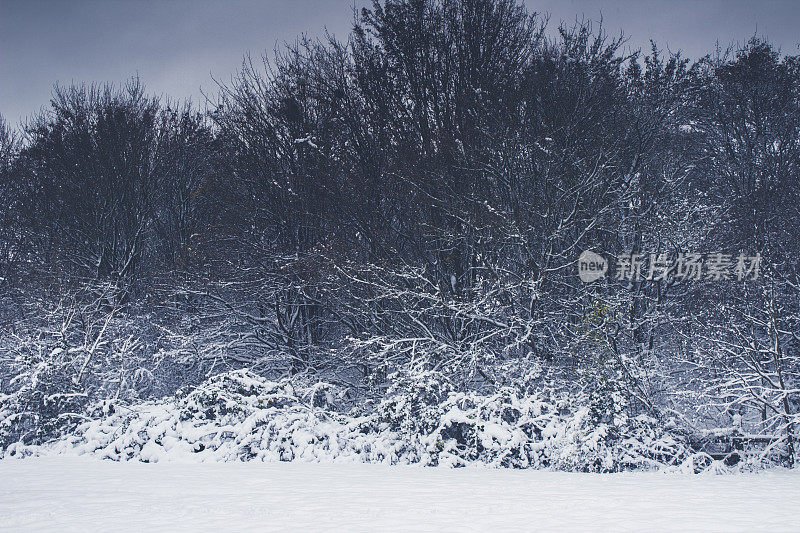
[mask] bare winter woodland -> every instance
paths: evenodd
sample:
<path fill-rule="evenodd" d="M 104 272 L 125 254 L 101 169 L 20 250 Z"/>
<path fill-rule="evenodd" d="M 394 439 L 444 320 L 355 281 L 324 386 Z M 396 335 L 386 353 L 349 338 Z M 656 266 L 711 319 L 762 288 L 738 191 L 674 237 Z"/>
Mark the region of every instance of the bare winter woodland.
<path fill-rule="evenodd" d="M 460 465 L 472 461 L 515 467 L 546 466 L 595 472 L 654 467 L 743 468 L 795 463 L 800 390 L 800 56 L 785 55 L 758 37 L 692 62 L 657 47 L 624 56 L 621 39 L 586 24 L 551 27 L 510 0 L 384 0 L 359 13 L 347 41 L 302 39 L 263 58 L 253 57 L 200 108 L 148 95 L 144 84 L 56 86 L 50 106 L 20 129 L 2 128 L 0 139 L 0 456 L 33 453 L 42 445 L 147 461 L 178 451 L 227 458 L 295 459 L 349 456 L 355 460 Z M 603 279 L 585 284 L 577 275 L 578 256 L 588 249 L 612 261 L 631 253 L 674 258 L 686 253 L 761 256 L 759 276 L 683 279 L 674 268 L 653 279 Z"/>

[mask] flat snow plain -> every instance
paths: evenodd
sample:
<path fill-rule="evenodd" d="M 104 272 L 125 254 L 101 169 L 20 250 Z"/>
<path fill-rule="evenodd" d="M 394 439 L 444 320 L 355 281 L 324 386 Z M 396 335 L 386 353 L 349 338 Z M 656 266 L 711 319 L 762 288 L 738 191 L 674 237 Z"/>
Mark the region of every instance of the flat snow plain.
<path fill-rule="evenodd" d="M 355 464 L 268 463 L 119 463 L 79 457 L 53 456 L 0 462 L 0 531 L 395 531 L 684 531 L 800 531 L 800 471 L 778 470 L 755 475 L 699 476 L 650 473 L 588 474 L 527 470 L 498 470 L 482 468 L 451 469 Z"/>

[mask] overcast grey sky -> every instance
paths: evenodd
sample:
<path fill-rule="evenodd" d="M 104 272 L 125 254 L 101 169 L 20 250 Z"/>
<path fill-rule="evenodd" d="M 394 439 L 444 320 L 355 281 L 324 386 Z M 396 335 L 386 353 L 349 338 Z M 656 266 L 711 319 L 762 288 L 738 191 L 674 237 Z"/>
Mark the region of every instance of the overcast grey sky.
<path fill-rule="evenodd" d="M 155 1 L 133 0 L 0 0 L 0 111 L 12 126 L 47 103 L 54 83 L 105 81 L 120 83 L 137 73 L 151 92 L 202 102 L 200 88 L 213 93 L 215 86 L 210 76 L 227 81 L 249 49 L 255 56 L 306 31 L 311 36 L 322 34 L 325 28 L 343 38 L 351 26 L 353 6 L 365 6 L 364 0 L 169 0 Z M 574 21 L 575 16 L 597 21 L 602 15 L 605 28 L 614 34 L 623 29 L 633 48 L 646 47 L 649 37 L 694 59 L 713 49 L 717 39 L 723 45 L 746 40 L 755 33 L 768 37 L 787 53 L 797 54 L 800 41 L 800 0 L 669 0 L 526 0 L 529 10 L 550 14 L 553 28 L 562 20 Z"/>

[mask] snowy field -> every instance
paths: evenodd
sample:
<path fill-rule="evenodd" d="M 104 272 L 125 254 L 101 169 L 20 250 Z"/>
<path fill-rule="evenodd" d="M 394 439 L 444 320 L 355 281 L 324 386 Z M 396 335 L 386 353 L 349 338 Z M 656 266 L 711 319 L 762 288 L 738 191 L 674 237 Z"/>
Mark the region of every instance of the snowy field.
<path fill-rule="evenodd" d="M 525 470 L 455 469 L 343 464 L 273 463 L 156 464 L 103 462 L 87 458 L 52 457 L 0 461 L 0 531 L 509 531 L 797 531 L 800 472 L 774 471 L 756 475 L 702 476 L 638 473 L 607 475 Z"/>

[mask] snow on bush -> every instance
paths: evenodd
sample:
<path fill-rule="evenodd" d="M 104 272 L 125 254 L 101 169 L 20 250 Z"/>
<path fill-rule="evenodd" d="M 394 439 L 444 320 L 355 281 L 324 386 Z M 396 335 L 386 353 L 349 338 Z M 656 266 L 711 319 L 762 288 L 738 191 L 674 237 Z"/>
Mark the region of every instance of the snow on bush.
<path fill-rule="evenodd" d="M 25 370 L 10 380 L 10 384 L 15 390 L 8 394 L 0 393 L 0 449 L 16 441 L 29 442 L 40 442 L 56 436 L 62 431 L 71 427 L 75 420 L 81 417 L 87 403 L 87 396 L 82 385 L 71 379 L 69 360 L 61 355 L 65 350 L 58 348 L 53 350 L 47 360 L 32 357 L 25 361 Z"/>
<path fill-rule="evenodd" d="M 421 380 L 399 380 L 399 384 L 414 383 L 408 392 L 397 385 L 378 411 L 385 417 L 386 407 L 391 406 L 390 428 L 397 419 L 414 421 L 415 427 L 425 429 L 421 441 L 424 445 L 426 464 L 461 466 L 476 462 L 502 467 L 525 468 L 553 467 L 558 469 L 606 472 L 637 468 L 656 468 L 680 463 L 687 458 L 686 448 L 679 439 L 660 429 L 656 420 L 642 415 L 631 419 L 619 411 L 613 425 L 593 419 L 591 405 L 548 389 L 521 397 L 514 388 L 502 388 L 489 396 L 471 392 L 442 394 L 444 379 L 436 380 L 426 373 Z M 429 398 L 429 403 L 423 406 L 418 405 L 420 398 Z M 405 416 L 398 416 L 398 405 L 404 406 Z M 421 394 L 420 390 L 429 393 L 434 390 L 439 394 Z"/>
<path fill-rule="evenodd" d="M 652 469 L 682 464 L 689 456 L 680 439 L 663 430 L 653 418 L 618 416 L 614 426 L 593 419 L 589 405 L 548 390 L 522 397 L 509 387 L 488 395 L 453 391 L 452 385 L 440 375 L 431 372 L 396 376 L 395 384 L 373 412 L 347 414 L 336 411 L 336 388 L 326 383 L 300 388 L 288 381 L 269 382 L 243 369 L 214 376 L 201 386 L 178 393 L 173 399 L 128 406 L 110 401 L 97 406 L 94 418 L 78 426 L 75 434 L 41 446 L 9 445 L 1 454 L 7 456 L 54 453 L 89 454 L 113 460 L 136 460 L 150 462 L 187 459 L 202 461 L 261 460 L 266 461 L 338 461 L 458 466 L 476 463 L 500 467 L 525 468 L 551 467 L 556 469 L 605 472 L 639 468 Z"/>

